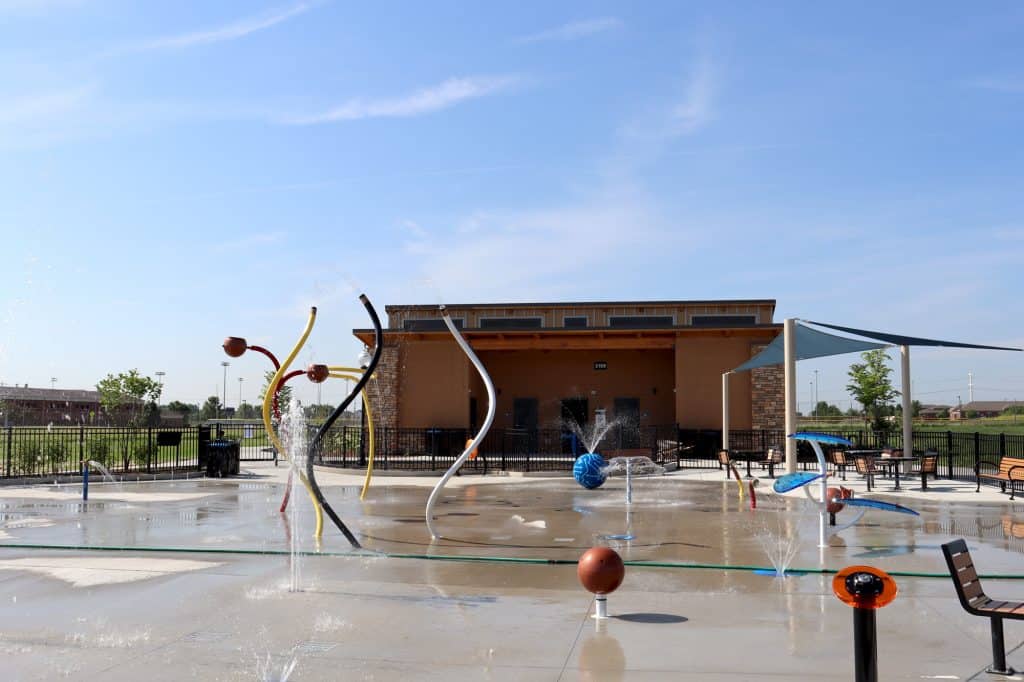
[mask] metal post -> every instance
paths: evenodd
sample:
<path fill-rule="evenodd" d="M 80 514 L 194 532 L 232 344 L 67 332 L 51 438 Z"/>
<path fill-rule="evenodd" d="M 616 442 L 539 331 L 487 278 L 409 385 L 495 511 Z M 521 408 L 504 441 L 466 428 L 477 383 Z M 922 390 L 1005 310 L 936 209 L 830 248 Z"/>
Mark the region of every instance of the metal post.
<path fill-rule="evenodd" d="M 900 348 L 901 356 L 901 376 L 903 424 L 902 428 L 903 440 L 902 447 L 904 456 L 913 456 L 913 426 L 910 361 L 910 347 L 903 344 Z"/>
<path fill-rule="evenodd" d="M 11 459 L 12 449 L 13 427 L 9 426 L 7 428 L 6 450 L 5 459 L 5 474 L 8 479 L 11 475 Z"/>
<path fill-rule="evenodd" d="M 953 467 L 953 431 L 947 430 L 946 434 L 948 474 L 948 478 L 952 479 L 954 474 Z"/>
<path fill-rule="evenodd" d="M 796 321 L 793 317 L 784 320 L 784 367 L 785 427 L 786 435 L 795 433 L 797 429 L 796 415 Z M 786 473 L 794 473 L 797 468 L 797 443 L 795 439 L 786 438 Z"/>
<path fill-rule="evenodd" d="M 722 449 L 729 450 L 730 421 L 729 400 L 729 376 L 732 372 L 726 372 L 722 374 L 721 382 L 722 400 Z"/>
<path fill-rule="evenodd" d="M 1013 675 L 1015 671 L 1011 668 L 1008 668 L 1006 662 L 1002 618 L 993 617 L 991 619 L 991 638 L 993 658 L 993 663 L 992 667 L 986 669 L 986 673 L 991 673 L 1005 675 Z"/>
<path fill-rule="evenodd" d="M 877 657 L 877 632 L 875 609 L 854 608 L 853 622 L 854 636 L 855 682 L 877 682 L 878 678 Z"/>

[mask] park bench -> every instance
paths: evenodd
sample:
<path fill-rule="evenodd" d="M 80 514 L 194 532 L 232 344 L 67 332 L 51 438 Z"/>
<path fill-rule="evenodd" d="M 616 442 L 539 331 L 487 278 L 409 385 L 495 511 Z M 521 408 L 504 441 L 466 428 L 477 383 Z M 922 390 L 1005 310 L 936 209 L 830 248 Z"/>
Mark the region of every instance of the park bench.
<path fill-rule="evenodd" d="M 1003 618 L 1024 620 L 1024 602 L 1014 602 L 995 600 L 985 595 L 965 541 L 960 539 L 942 545 L 942 550 L 961 605 L 969 614 L 990 618 L 993 664 L 985 672 L 1004 675 L 1012 675 L 1014 671 L 1007 667 L 1003 631 Z"/>
<path fill-rule="evenodd" d="M 1006 484 L 1010 482 L 1010 499 L 1014 500 L 1017 483 L 1024 483 L 1024 458 L 1002 456 L 998 465 L 991 461 L 981 460 L 976 467 L 976 473 L 977 485 L 976 492 L 980 492 L 980 487 L 982 480 L 995 481 L 999 483 L 1002 492 L 1006 492 Z M 985 472 L 981 471 L 983 467 L 988 467 L 994 470 Z"/>

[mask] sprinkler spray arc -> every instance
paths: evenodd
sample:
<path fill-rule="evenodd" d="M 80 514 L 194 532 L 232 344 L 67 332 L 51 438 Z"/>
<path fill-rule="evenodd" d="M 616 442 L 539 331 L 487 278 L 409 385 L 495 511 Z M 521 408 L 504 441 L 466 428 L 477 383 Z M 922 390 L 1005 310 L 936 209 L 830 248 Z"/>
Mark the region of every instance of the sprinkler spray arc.
<path fill-rule="evenodd" d="M 448 481 L 470 456 L 489 431 L 496 413 L 496 404 L 495 391 L 492 380 L 481 362 L 454 324 L 443 305 L 440 308 L 444 322 L 460 347 L 472 363 L 484 382 L 488 396 L 488 410 L 483 424 L 479 432 L 467 445 L 463 452 L 446 472 L 435 486 L 430 495 L 426 506 L 425 515 L 426 524 L 433 540 L 443 539 L 436 531 L 433 524 L 433 509 L 441 491 Z"/>
<path fill-rule="evenodd" d="M 277 388 L 282 384 L 283 377 L 305 343 L 315 324 L 317 309 L 314 305 L 310 310 L 306 326 L 298 341 L 283 363 L 277 369 L 271 381 L 264 399 L 262 413 L 265 429 L 275 448 L 287 458 L 281 442 L 273 428 L 271 417 L 272 403 L 276 403 Z M 321 508 L 313 489 L 305 476 L 299 471 L 300 479 L 311 499 L 315 511 L 316 523 L 315 538 L 319 539 L 322 533 L 323 517 Z M 282 505 L 282 511 L 287 504 L 288 498 L 287 493 Z"/>
<path fill-rule="evenodd" d="M 366 295 L 361 293 L 359 297 L 373 322 L 375 339 L 373 356 L 362 376 L 351 391 L 320 427 L 310 443 L 306 460 L 306 477 L 313 495 L 323 509 L 348 540 L 354 549 L 362 549 L 360 543 L 333 510 L 325 498 L 316 481 L 313 463 L 315 454 L 319 452 L 324 437 L 332 425 L 363 389 L 376 368 L 382 353 L 383 342 L 381 324 L 376 312 Z M 323 530 L 318 526 L 317 538 Z"/>

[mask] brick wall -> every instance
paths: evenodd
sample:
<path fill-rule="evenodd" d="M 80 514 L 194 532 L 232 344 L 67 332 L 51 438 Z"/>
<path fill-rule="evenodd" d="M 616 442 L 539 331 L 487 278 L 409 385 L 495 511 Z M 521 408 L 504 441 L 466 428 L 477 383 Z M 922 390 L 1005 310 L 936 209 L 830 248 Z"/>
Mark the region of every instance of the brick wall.
<path fill-rule="evenodd" d="M 752 428 L 756 430 L 764 429 L 783 430 L 785 423 L 784 369 L 782 365 L 757 368 L 751 371 L 751 396 Z M 751 351 L 752 357 L 765 348 L 763 344 L 753 345 Z"/>
<path fill-rule="evenodd" d="M 394 428 L 398 426 L 398 415 L 401 363 L 401 349 L 397 342 L 385 340 L 381 358 L 368 385 L 367 389 L 373 413 L 375 427 L 383 427 Z"/>

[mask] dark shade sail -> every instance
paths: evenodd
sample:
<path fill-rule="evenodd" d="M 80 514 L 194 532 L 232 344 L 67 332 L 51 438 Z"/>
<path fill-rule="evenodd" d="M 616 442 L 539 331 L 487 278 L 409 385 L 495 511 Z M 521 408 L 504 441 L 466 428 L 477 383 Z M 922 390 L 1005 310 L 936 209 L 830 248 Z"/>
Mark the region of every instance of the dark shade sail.
<path fill-rule="evenodd" d="M 795 327 L 795 347 L 797 360 L 801 360 L 884 348 L 885 344 L 874 343 L 856 339 L 850 339 L 826 333 L 797 323 Z M 740 372 L 767 366 L 784 364 L 784 334 L 779 334 L 773 341 L 754 357 L 731 371 Z"/>
<path fill-rule="evenodd" d="M 928 339 L 859 329 L 811 321 L 807 320 L 808 323 L 864 337 L 883 341 L 894 345 L 944 347 L 978 349 L 1016 351 L 1022 351 L 1021 348 L 1000 347 L 996 346 L 971 344 L 957 342 Z"/>

